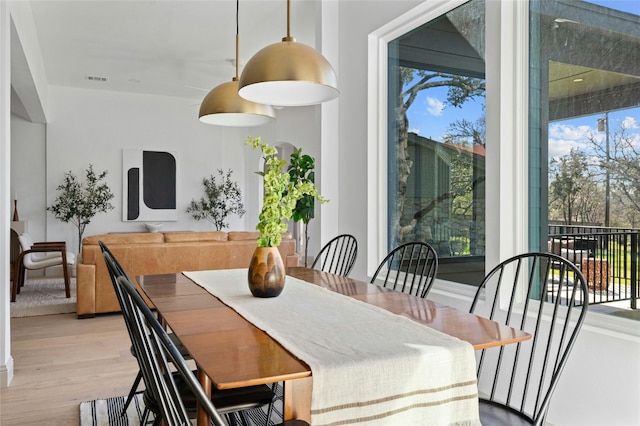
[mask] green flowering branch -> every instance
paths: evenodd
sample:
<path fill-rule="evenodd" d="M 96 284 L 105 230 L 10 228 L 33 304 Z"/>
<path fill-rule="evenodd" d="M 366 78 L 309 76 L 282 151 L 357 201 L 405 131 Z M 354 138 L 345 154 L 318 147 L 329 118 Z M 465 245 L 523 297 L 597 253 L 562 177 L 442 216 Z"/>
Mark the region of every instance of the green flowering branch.
<path fill-rule="evenodd" d="M 297 202 L 305 196 L 310 195 L 322 203 L 329 201 L 321 196 L 312 182 L 306 181 L 291 180 L 288 172 L 283 171 L 288 161 L 280 159 L 276 148 L 262 142 L 260 137 L 253 138 L 249 136 L 244 144 L 250 145 L 255 149 L 261 149 L 266 166 L 266 172 L 255 172 L 262 176 L 264 183 L 263 206 L 259 216 L 259 222 L 256 228 L 260 233 L 258 247 L 278 247 L 281 241 L 281 234 L 287 231 L 287 220 L 291 219 Z"/>

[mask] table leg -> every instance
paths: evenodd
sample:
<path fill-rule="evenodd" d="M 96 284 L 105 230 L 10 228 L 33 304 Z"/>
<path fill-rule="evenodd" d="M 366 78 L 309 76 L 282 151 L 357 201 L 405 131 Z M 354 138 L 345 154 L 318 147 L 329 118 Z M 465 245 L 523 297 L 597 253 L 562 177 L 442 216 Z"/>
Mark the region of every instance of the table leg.
<path fill-rule="evenodd" d="M 203 388 L 206 393 L 208 398 L 211 398 L 211 381 L 209 377 L 198 367 L 197 372 L 198 379 Z M 197 408 L 197 426 L 210 426 L 210 419 L 208 413 L 198 403 Z"/>
<path fill-rule="evenodd" d="M 291 420 L 295 419 L 304 420 L 310 423 L 311 396 L 312 386 L 312 377 L 306 377 L 306 378 L 284 381 L 284 420 Z"/>

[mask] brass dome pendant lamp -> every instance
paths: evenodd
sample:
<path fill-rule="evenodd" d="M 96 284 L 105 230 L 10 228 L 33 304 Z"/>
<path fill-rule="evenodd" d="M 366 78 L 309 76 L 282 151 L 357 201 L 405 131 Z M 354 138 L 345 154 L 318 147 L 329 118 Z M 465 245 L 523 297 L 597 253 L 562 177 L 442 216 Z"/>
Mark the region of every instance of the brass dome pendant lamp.
<path fill-rule="evenodd" d="M 239 11 L 239 0 L 237 0 L 236 9 L 236 26 L 235 77 L 229 82 L 218 85 L 209 92 L 202 101 L 199 113 L 199 120 L 204 123 L 219 126 L 242 127 L 250 127 L 268 124 L 275 121 L 275 113 L 272 106 L 263 104 L 255 103 L 242 98 L 238 94 L 239 41 L 238 17 Z"/>
<path fill-rule="evenodd" d="M 311 47 L 301 43 L 297 43 L 294 38 L 290 36 L 290 0 L 287 0 L 287 36 L 283 38 L 281 42 L 269 45 L 257 52 L 245 66 L 239 81 L 239 93 L 241 97 L 256 102 L 280 106 L 300 106 L 318 104 L 333 99 L 339 95 L 337 88 L 337 77 L 331 65 L 321 54 Z"/>

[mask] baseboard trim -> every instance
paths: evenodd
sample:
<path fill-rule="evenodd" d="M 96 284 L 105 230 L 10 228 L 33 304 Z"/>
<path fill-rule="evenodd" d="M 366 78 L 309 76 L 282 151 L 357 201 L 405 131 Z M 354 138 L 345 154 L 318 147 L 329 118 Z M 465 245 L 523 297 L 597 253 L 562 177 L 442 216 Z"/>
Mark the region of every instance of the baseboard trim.
<path fill-rule="evenodd" d="M 8 387 L 13 377 L 14 370 L 14 366 L 13 357 L 10 356 L 7 361 L 6 365 L 0 365 L 0 388 Z"/>

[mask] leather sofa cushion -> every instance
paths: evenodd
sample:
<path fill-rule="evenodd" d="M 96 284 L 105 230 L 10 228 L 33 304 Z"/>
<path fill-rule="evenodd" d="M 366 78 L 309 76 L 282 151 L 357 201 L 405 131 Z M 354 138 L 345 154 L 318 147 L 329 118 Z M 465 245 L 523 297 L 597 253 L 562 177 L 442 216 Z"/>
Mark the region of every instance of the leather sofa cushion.
<path fill-rule="evenodd" d="M 83 240 L 83 245 L 97 245 L 99 240 L 103 241 L 106 245 L 129 244 L 137 244 L 141 243 L 145 244 L 154 243 L 164 243 L 164 234 L 160 233 L 150 233 L 144 232 L 142 233 L 119 233 L 98 235 L 85 237 Z"/>
<path fill-rule="evenodd" d="M 261 234 L 257 231 L 231 231 L 227 233 L 229 241 L 238 241 L 253 240 L 257 241 Z M 282 235 L 282 240 L 289 240 L 293 238 L 290 232 L 283 232 Z"/>
<path fill-rule="evenodd" d="M 165 242 L 169 243 L 180 242 L 193 242 L 216 241 L 227 241 L 227 233 L 220 231 L 216 231 L 212 232 L 168 232 L 164 234 L 164 238 Z"/>
<path fill-rule="evenodd" d="M 259 232 L 255 231 L 254 232 L 248 231 L 232 231 L 227 233 L 228 235 L 228 240 L 231 241 L 253 240 L 257 241 L 260 236 Z"/>

